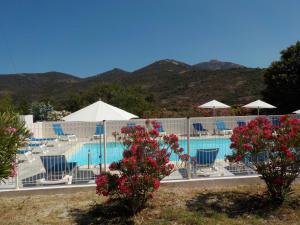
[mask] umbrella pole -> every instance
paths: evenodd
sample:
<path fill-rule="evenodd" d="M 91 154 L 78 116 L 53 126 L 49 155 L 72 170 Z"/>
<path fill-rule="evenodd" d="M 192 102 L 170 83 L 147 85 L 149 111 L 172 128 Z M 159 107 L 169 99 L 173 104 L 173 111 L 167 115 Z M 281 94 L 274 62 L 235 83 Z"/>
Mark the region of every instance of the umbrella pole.
<path fill-rule="evenodd" d="M 100 142 L 99 140 L 100 148 L 99 163 L 99 169 L 101 175 L 102 172 L 102 137 L 101 136 L 103 135 L 100 134 Z"/>
<path fill-rule="evenodd" d="M 215 111 L 215 107 L 213 107 L 213 115 L 214 121 L 213 128 L 214 126 L 213 131 L 213 135 L 216 135 L 216 131 L 215 126 L 216 122 L 215 118 L 216 112 Z"/>
<path fill-rule="evenodd" d="M 258 117 L 260 114 L 260 108 L 258 106 Z"/>

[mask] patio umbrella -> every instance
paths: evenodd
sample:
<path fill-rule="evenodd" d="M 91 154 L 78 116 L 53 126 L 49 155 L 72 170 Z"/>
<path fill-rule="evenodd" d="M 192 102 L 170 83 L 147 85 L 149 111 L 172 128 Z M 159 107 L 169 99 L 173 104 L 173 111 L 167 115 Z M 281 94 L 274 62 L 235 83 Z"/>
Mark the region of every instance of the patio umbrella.
<path fill-rule="evenodd" d="M 293 113 L 298 114 L 300 114 L 300 110 L 296 110 L 298 111 L 294 111 Z"/>
<path fill-rule="evenodd" d="M 243 106 L 244 108 L 248 108 L 257 109 L 257 115 L 259 115 L 260 109 L 271 109 L 276 108 L 276 107 L 272 105 L 260 100 L 257 100 L 255 101 Z"/>
<path fill-rule="evenodd" d="M 213 101 L 210 101 L 206 103 L 199 106 L 197 107 L 202 108 L 208 108 L 213 109 L 213 116 L 215 116 L 215 110 L 218 109 L 230 108 L 231 107 L 227 105 L 216 100 L 211 100 Z"/>
<path fill-rule="evenodd" d="M 137 116 L 128 112 L 99 100 L 100 101 L 98 101 L 79 110 L 63 118 L 63 120 L 68 121 L 72 121 L 93 122 L 98 122 L 106 120 L 110 121 L 113 120 L 128 120 L 134 118 L 138 118 Z M 100 149 L 100 153 L 99 157 L 100 161 L 99 163 L 100 173 L 102 172 L 102 139 L 101 134 L 99 139 Z"/>
<path fill-rule="evenodd" d="M 74 121 L 93 122 L 97 122 L 105 120 L 128 120 L 134 118 L 138 118 L 137 116 L 128 112 L 99 100 L 100 101 L 98 101 L 79 110 L 63 118 L 63 120 L 68 121 Z"/>

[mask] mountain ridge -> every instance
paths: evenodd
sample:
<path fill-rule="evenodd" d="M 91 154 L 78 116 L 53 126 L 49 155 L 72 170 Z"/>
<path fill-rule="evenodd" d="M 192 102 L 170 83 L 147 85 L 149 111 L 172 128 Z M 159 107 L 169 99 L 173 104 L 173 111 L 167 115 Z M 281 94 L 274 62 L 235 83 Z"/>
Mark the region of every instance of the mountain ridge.
<path fill-rule="evenodd" d="M 193 111 L 194 105 L 213 99 L 217 99 L 228 104 L 237 104 L 246 103 L 261 97 L 261 92 L 264 88 L 263 74 L 265 70 L 242 67 L 229 69 L 207 70 L 198 69 L 191 65 L 174 60 L 168 59 L 164 59 L 152 63 L 132 72 L 116 68 L 96 75 L 84 78 L 77 77 L 69 74 L 57 72 L 37 73 L 29 73 L 0 76 L 0 97 L 8 93 L 17 101 L 24 97 L 29 103 L 35 101 L 50 100 L 56 102 L 67 98 L 73 93 L 80 94 L 94 86 L 100 84 L 117 84 L 125 88 L 130 87 L 139 87 L 143 92 L 153 96 L 156 108 L 172 113 L 165 116 L 186 116 L 186 113 Z"/>
<path fill-rule="evenodd" d="M 205 62 L 201 62 L 193 65 L 193 67 L 198 69 L 205 70 L 220 70 L 233 69 L 242 68 L 246 68 L 245 66 L 238 64 L 230 62 L 215 60 L 217 59 L 215 59 Z"/>

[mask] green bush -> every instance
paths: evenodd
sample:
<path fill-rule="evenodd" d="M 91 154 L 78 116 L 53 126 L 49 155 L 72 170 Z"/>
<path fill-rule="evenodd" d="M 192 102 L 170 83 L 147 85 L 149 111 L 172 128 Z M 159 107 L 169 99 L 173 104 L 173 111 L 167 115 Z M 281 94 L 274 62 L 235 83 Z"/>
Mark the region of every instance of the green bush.
<path fill-rule="evenodd" d="M 0 182 L 7 178 L 15 175 L 16 155 L 17 150 L 24 145 L 25 140 L 29 135 L 29 131 L 25 127 L 25 123 L 20 121 L 18 114 L 11 112 L 0 112 Z"/>

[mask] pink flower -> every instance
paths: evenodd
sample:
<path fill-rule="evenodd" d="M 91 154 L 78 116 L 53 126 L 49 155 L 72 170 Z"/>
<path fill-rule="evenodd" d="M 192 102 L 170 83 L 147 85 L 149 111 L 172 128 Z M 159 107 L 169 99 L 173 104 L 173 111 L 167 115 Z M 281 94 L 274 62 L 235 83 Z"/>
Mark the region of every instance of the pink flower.
<path fill-rule="evenodd" d="M 154 130 L 150 130 L 149 133 L 151 136 L 158 136 L 159 135 L 159 131 L 158 133 L 157 129 L 152 129 Z"/>
<path fill-rule="evenodd" d="M 112 162 L 109 167 L 110 170 L 112 171 L 116 169 L 117 167 L 117 163 L 113 162 Z"/>
<path fill-rule="evenodd" d="M 13 177 L 15 177 L 17 174 L 17 166 L 16 162 L 13 162 L 12 164 L 12 168 L 10 176 Z"/>
<path fill-rule="evenodd" d="M 183 154 L 179 156 L 182 161 L 188 161 L 190 156 L 187 154 Z"/>
<path fill-rule="evenodd" d="M 254 150 L 253 149 L 253 147 L 251 145 L 247 143 L 248 144 L 243 144 L 243 148 L 248 151 Z"/>
<path fill-rule="evenodd" d="M 160 186 L 160 181 L 158 179 L 154 179 L 153 183 L 153 187 L 156 191 Z"/>
<path fill-rule="evenodd" d="M 131 148 L 132 153 L 135 154 L 136 154 L 138 148 L 137 145 L 132 145 Z"/>
<path fill-rule="evenodd" d="M 17 129 L 13 127 L 9 127 L 4 130 L 9 134 L 14 134 L 17 130 Z"/>
<path fill-rule="evenodd" d="M 236 157 L 236 161 L 240 161 L 243 157 L 242 155 L 237 155 Z"/>

